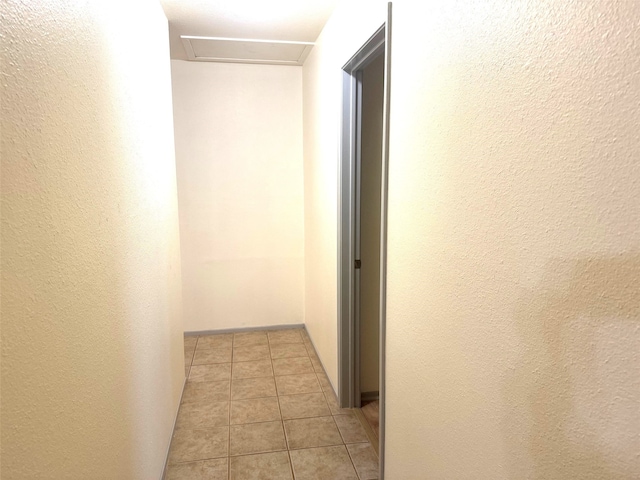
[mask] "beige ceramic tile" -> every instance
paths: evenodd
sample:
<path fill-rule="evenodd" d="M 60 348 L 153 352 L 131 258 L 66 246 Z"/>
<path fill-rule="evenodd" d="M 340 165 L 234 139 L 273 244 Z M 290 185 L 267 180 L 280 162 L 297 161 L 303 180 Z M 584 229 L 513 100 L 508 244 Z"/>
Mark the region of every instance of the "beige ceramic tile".
<path fill-rule="evenodd" d="M 323 373 L 318 373 L 317 376 L 318 380 L 323 391 L 324 392 L 334 393 L 333 387 L 331 385 L 329 381 L 327 376 Z"/>
<path fill-rule="evenodd" d="M 228 453 L 229 426 L 207 429 L 180 429 L 175 432 L 169 457 L 169 463 L 172 464 L 215 458 L 226 457 Z"/>
<path fill-rule="evenodd" d="M 313 343 L 310 338 L 304 338 L 303 336 L 303 342 L 305 346 L 309 351 L 309 354 L 317 354 L 317 353 L 314 347 Z"/>
<path fill-rule="evenodd" d="M 166 480 L 228 480 L 228 458 L 217 458 L 208 460 L 172 465 L 168 467 Z"/>
<path fill-rule="evenodd" d="M 251 378 L 264 377 L 273 376 L 273 370 L 271 360 L 267 359 L 268 360 L 262 360 L 243 362 L 238 362 L 233 364 L 233 369 L 232 374 L 234 379 Z"/>
<path fill-rule="evenodd" d="M 365 431 L 357 417 L 354 415 L 336 415 L 334 418 L 340 432 L 344 440 L 344 443 L 357 443 L 368 442 L 368 438 Z"/>
<path fill-rule="evenodd" d="M 207 349 L 211 349 L 215 348 L 222 349 L 227 349 L 232 347 L 233 338 L 233 334 L 216 334 L 214 335 L 203 335 L 198 338 L 197 348 L 202 350 Z"/>
<path fill-rule="evenodd" d="M 367 403 L 362 406 L 361 410 L 367 422 L 373 431 L 376 438 L 379 438 L 379 401 L 375 400 Z"/>
<path fill-rule="evenodd" d="M 242 362 L 262 360 L 269 360 L 269 349 L 268 345 L 253 345 L 255 346 L 239 347 L 233 349 L 233 362 Z"/>
<path fill-rule="evenodd" d="M 310 360 L 312 364 L 315 371 L 315 372 L 320 373 L 325 373 L 321 363 L 318 357 L 314 354 L 310 354 Z"/>
<path fill-rule="evenodd" d="M 309 357 L 317 359 L 317 354 L 314 349 L 313 346 L 307 343 L 305 343 L 305 348 L 307 351 Z"/>
<path fill-rule="evenodd" d="M 283 396 L 279 396 L 280 408 L 283 419 L 288 419 L 325 416 L 332 414 L 322 393 L 312 393 L 306 394 Z"/>
<path fill-rule="evenodd" d="M 295 450 L 290 452 L 293 469 L 296 480 L 357 480 L 357 476 L 345 446 L 340 446 L 322 447 L 309 449 Z"/>
<path fill-rule="evenodd" d="M 274 359 L 286 358 L 301 357 L 308 356 L 307 351 L 303 344 L 272 344 L 271 347 L 271 358 Z"/>
<path fill-rule="evenodd" d="M 188 351 L 186 348 L 184 354 L 185 366 L 190 366 L 192 362 L 195 350 L 193 349 L 189 349 Z"/>
<path fill-rule="evenodd" d="M 284 426 L 289 449 L 295 449 L 337 445 L 341 445 L 343 442 L 332 416 L 321 417 L 287 420 L 284 421 Z"/>
<path fill-rule="evenodd" d="M 184 347 L 185 351 L 189 349 L 195 349 L 198 338 L 197 336 L 184 336 Z"/>
<path fill-rule="evenodd" d="M 280 410 L 277 397 L 269 397 L 265 398 L 260 398 L 232 401 L 231 406 L 231 424 L 242 424 L 275 421 L 281 419 Z"/>
<path fill-rule="evenodd" d="M 378 471 L 378 459 L 372 446 L 368 443 L 361 443 L 347 445 L 347 449 L 351 457 L 359 477 L 362 480 L 376 480 L 379 478 Z"/>
<path fill-rule="evenodd" d="M 251 455 L 238 456 L 230 458 L 230 480 L 292 480 L 292 475 L 289 456 L 286 451 Z"/>
<path fill-rule="evenodd" d="M 276 389 L 273 377 L 258 377 L 260 378 L 237 379 L 232 379 L 231 394 L 231 399 L 236 400 L 274 396 L 276 396 Z"/>
<path fill-rule="evenodd" d="M 206 428 L 224 426 L 228 425 L 229 421 L 229 401 L 221 402 L 187 403 L 181 406 L 175 427 L 176 429 L 187 428 Z"/>
<path fill-rule="evenodd" d="M 209 382 L 229 380 L 231 379 L 231 363 L 225 363 L 221 364 L 215 364 L 195 365 L 190 369 L 189 380 L 191 382 Z"/>
<path fill-rule="evenodd" d="M 182 401 L 183 404 L 192 403 L 200 403 L 228 401 L 230 397 L 230 381 L 222 381 L 220 382 L 187 382 L 184 391 Z"/>
<path fill-rule="evenodd" d="M 346 414 L 352 415 L 353 413 L 351 409 L 344 408 L 340 408 L 335 395 L 333 392 L 324 392 L 327 403 L 333 415 Z"/>
<path fill-rule="evenodd" d="M 299 329 L 288 329 L 290 330 L 269 331 L 268 334 L 269 342 L 271 345 L 280 344 L 303 343 L 302 337 Z"/>
<path fill-rule="evenodd" d="M 239 332 L 234 334 L 234 348 L 251 346 L 260 345 L 267 345 L 268 341 L 266 332 L 262 331 L 255 331 L 251 332 Z"/>
<path fill-rule="evenodd" d="M 297 357 L 293 358 L 289 358 L 273 359 L 273 367 L 275 375 L 290 375 L 297 374 L 314 373 L 312 365 L 308 357 Z"/>
<path fill-rule="evenodd" d="M 227 363 L 231 363 L 231 348 L 211 349 L 203 349 L 197 348 L 193 361 L 193 365 L 212 364 Z"/>
<path fill-rule="evenodd" d="M 321 392 L 321 389 L 315 374 L 303 374 L 299 375 L 292 375 L 275 377 L 278 393 L 278 395 L 290 395 L 308 393 Z"/>
<path fill-rule="evenodd" d="M 286 444 L 283 429 L 282 422 L 278 421 L 276 422 L 257 423 L 241 425 L 235 425 L 230 427 L 230 455 L 238 455 L 269 452 L 273 451 L 286 450 Z"/>

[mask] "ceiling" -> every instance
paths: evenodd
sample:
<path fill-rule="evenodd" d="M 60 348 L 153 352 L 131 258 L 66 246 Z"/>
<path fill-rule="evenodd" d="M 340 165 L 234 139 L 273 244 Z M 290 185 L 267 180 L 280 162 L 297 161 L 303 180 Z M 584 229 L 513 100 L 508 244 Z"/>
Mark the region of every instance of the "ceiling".
<path fill-rule="evenodd" d="M 300 64 L 310 49 L 299 43 L 282 43 L 286 42 L 314 42 L 333 10 L 338 0 L 160 0 L 169 22 L 171 59 L 215 61 L 237 61 L 251 63 Z M 277 42 L 238 42 L 230 39 L 272 40 Z M 220 41 L 197 38 L 181 39 L 181 36 L 198 37 L 221 37 Z"/>

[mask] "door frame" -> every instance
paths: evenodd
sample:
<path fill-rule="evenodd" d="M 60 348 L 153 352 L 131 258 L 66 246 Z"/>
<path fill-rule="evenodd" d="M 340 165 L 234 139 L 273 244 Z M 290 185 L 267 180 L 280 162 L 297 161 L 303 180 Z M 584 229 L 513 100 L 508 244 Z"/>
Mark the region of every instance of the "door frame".
<path fill-rule="evenodd" d="M 380 259 L 379 360 L 380 364 L 379 395 L 380 436 L 379 441 L 380 479 L 384 479 L 385 410 L 386 320 L 387 199 L 388 185 L 391 46 L 391 2 L 389 2 L 386 21 L 362 46 L 342 68 L 342 115 L 341 119 L 338 203 L 338 375 L 338 397 L 341 408 L 354 408 L 360 406 L 359 368 L 359 336 L 357 287 L 359 283 L 359 271 L 355 267 L 357 248 L 355 241 L 359 215 L 359 205 L 356 198 L 360 183 L 360 127 L 357 116 L 361 108 L 361 92 L 362 70 L 379 55 L 384 55 L 383 119 L 382 142 L 380 244 Z"/>

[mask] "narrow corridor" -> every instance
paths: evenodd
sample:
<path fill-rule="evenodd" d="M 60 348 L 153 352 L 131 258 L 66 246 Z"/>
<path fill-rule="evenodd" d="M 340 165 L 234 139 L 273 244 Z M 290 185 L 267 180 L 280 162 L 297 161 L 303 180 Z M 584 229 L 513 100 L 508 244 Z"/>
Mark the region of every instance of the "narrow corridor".
<path fill-rule="evenodd" d="M 167 480 L 206 479 L 267 479 L 326 480 L 349 479 L 372 480 L 378 478 L 378 459 L 370 441 L 374 437 L 368 425 L 363 426 L 352 410 L 339 408 L 334 393 L 305 329 L 286 329 L 185 337 L 185 362 L 188 379 L 184 392 L 170 451 Z"/>

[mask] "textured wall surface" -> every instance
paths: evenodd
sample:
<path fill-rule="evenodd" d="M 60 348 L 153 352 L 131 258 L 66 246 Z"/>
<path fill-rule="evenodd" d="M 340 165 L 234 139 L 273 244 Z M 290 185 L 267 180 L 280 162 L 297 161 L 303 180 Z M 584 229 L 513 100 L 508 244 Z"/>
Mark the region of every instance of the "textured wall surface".
<path fill-rule="evenodd" d="M 387 465 L 389 479 L 509 478 L 514 479 L 640 479 L 640 137 L 640 3 L 633 1 L 501 1 L 427 2 L 418 9 L 413 2 L 394 1 L 394 24 L 389 212 Z"/>
<path fill-rule="evenodd" d="M 179 237 L 171 104 L 169 52 L 166 20 L 157 2 L 11 1 L 2 3 L 2 225 L 2 392 L 1 433 L 2 479 L 157 479 L 161 475 L 184 377 L 181 315 Z"/>
<path fill-rule="evenodd" d="M 633 1 L 427 1 L 394 0 L 389 201 L 386 479 L 635 479 L 640 477 L 640 252 L 640 3 Z M 320 326 L 333 334 L 335 260 L 335 144 L 329 141 L 337 135 L 340 95 L 333 72 L 345 63 L 340 42 L 350 37 L 359 10 L 342 8 L 332 17 L 305 66 L 305 188 L 307 264 L 307 319 L 323 360 L 335 358 L 330 339 L 316 340 Z"/>
<path fill-rule="evenodd" d="M 384 22 L 386 17 L 386 3 L 370 1 L 364 6 L 346 2 L 339 5 L 321 34 L 303 67 L 304 172 L 305 283 L 305 323 L 332 383 L 336 388 L 338 375 L 337 348 L 337 217 L 339 132 L 341 112 L 342 78 L 341 68 Z"/>
<path fill-rule="evenodd" d="M 177 168 L 183 276 L 185 331 L 194 331 L 304 323 L 304 261 L 302 130 L 302 67 L 204 63 L 172 60 Z"/>

